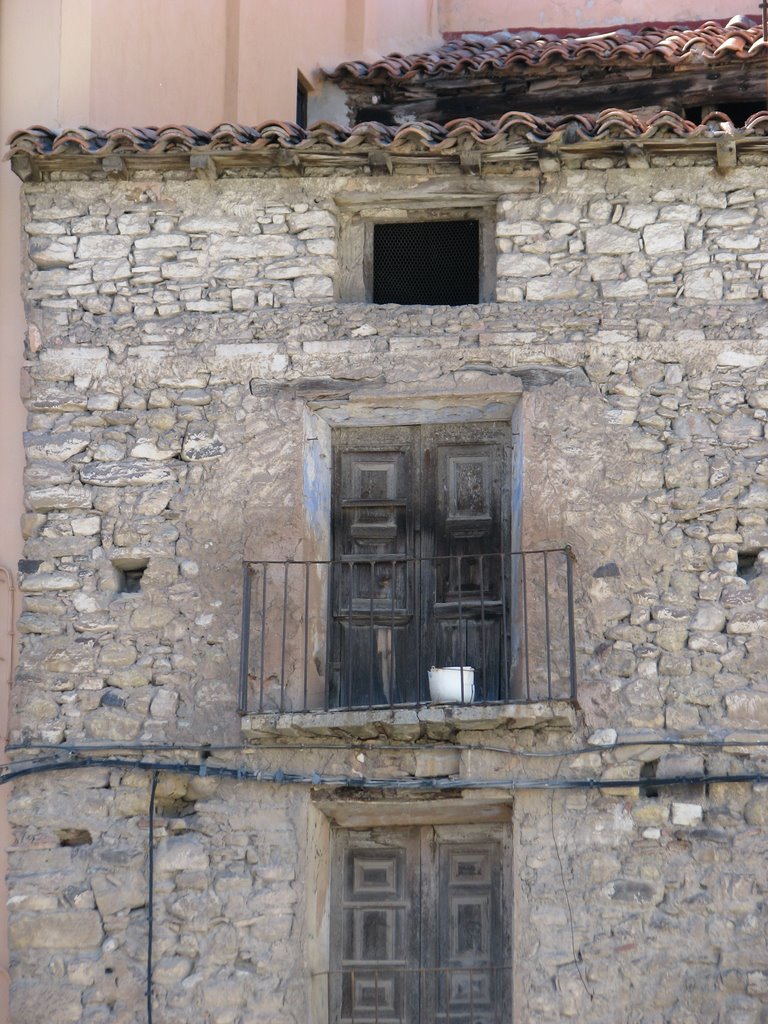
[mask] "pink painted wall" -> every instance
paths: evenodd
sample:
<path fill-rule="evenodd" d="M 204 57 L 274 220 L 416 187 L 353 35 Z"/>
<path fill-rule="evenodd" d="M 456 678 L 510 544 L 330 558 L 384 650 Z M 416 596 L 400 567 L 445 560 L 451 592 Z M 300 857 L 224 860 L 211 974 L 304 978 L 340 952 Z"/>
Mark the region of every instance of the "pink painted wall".
<path fill-rule="evenodd" d="M 440 32 L 491 31 L 502 28 L 520 27 L 547 28 L 588 28 L 640 23 L 648 21 L 676 22 L 694 25 L 709 19 L 728 19 L 737 13 L 744 13 L 741 8 L 735 9 L 732 0 L 706 0 L 697 4 L 691 0 L 672 0 L 665 4 L 644 0 L 526 0 L 460 0 L 440 0 Z M 759 9 L 756 0 L 747 6 L 747 11 Z"/>
<path fill-rule="evenodd" d="M 77 99 L 78 116 L 97 126 L 161 124 L 180 121 L 207 128 L 226 120 L 255 124 L 267 119 L 294 119 L 297 69 L 314 85 L 320 82 L 319 70 L 352 57 L 374 57 L 393 48 L 414 50 L 439 42 L 437 0 L 323 0 L 315 5 L 300 0 L 69 0 L 62 7 L 64 26 L 73 25 L 63 76 L 68 82 L 68 95 Z M 88 22 L 87 32 L 78 31 L 84 20 Z"/>

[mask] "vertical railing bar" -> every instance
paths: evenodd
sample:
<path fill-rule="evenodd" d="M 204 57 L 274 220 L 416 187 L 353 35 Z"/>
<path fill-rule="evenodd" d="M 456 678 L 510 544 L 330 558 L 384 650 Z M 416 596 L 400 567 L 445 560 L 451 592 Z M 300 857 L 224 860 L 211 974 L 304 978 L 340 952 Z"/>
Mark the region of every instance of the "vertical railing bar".
<path fill-rule="evenodd" d="M 527 585 L 526 554 L 521 552 L 522 564 L 522 584 L 523 606 L 523 630 L 524 650 L 526 700 L 531 701 L 530 682 L 529 650 L 528 631 Z"/>
<path fill-rule="evenodd" d="M 463 669 L 466 658 L 466 645 L 464 633 L 463 611 L 462 578 L 462 555 L 457 556 L 458 566 L 458 608 L 459 630 L 459 652 L 460 678 L 462 697 L 464 690 L 464 674 Z"/>
<path fill-rule="evenodd" d="M 259 711 L 262 712 L 264 707 L 264 690 L 265 678 L 264 674 L 265 658 L 266 622 L 267 575 L 268 569 L 268 562 L 262 562 L 262 586 L 261 609 L 260 663 L 259 698 Z"/>
<path fill-rule="evenodd" d="M 507 589 L 506 556 L 502 553 L 499 557 L 500 562 L 501 582 L 502 617 L 503 685 L 503 693 L 500 688 L 499 698 L 509 702 L 510 679 L 509 678 L 510 670 L 511 652 L 508 647 L 511 638 L 508 634 L 508 629 L 510 618 L 507 607 Z M 510 585 L 512 576 L 512 555 L 510 555 Z"/>
<path fill-rule="evenodd" d="M 379 1024 L 379 995 L 378 972 L 378 968 L 374 968 L 374 986 L 375 996 L 374 1019 L 374 1024 Z"/>
<path fill-rule="evenodd" d="M 484 592 L 485 585 L 484 568 L 484 556 L 482 553 L 479 557 L 480 608 L 481 616 L 481 658 L 484 687 L 484 693 L 483 697 L 484 701 L 488 700 L 489 691 L 488 668 L 486 655 L 485 626 L 485 615 Z M 462 702 L 464 702 L 464 691 L 462 682 Z"/>
<path fill-rule="evenodd" d="M 368 706 L 370 709 L 373 705 L 373 681 L 374 659 L 374 648 L 373 644 L 374 632 L 374 616 L 373 612 L 374 604 L 374 567 L 375 563 L 372 559 L 369 564 L 369 662 L 368 685 Z"/>
<path fill-rule="evenodd" d="M 470 1006 L 470 1020 L 471 1024 L 476 1024 L 475 1020 L 474 1005 L 474 980 L 473 969 L 470 965 L 469 970 L 469 984 Z"/>
<path fill-rule="evenodd" d="M 303 672 L 303 702 L 302 709 L 306 711 L 308 702 L 308 642 L 309 624 L 308 620 L 309 616 L 309 562 L 304 562 L 304 627 Z"/>
<path fill-rule="evenodd" d="M 326 605 L 325 623 L 324 678 L 323 682 L 324 700 L 323 710 L 328 711 L 331 705 L 331 692 L 335 665 L 333 659 L 336 649 L 336 638 L 338 634 L 338 664 L 340 668 L 343 659 L 340 627 L 337 627 L 335 615 L 337 605 L 336 598 L 337 579 L 335 566 L 332 560 L 327 563 L 327 578 L 324 584 L 322 568 L 317 572 L 320 580 L 320 593 L 325 595 Z M 338 701 L 341 702 L 341 690 L 339 684 Z M 319 561 L 316 565 L 323 566 Z"/>
<path fill-rule="evenodd" d="M 416 625 L 415 634 L 417 658 L 416 663 L 416 689 L 417 702 L 421 704 L 424 682 L 422 677 L 423 659 L 423 635 L 424 629 L 423 614 L 424 592 L 425 586 L 424 581 L 423 560 L 414 558 L 406 561 L 406 586 L 412 585 L 412 592 L 411 596 L 413 617 Z M 427 700 L 429 695 L 427 690 Z"/>
<path fill-rule="evenodd" d="M 347 701 L 345 707 L 351 707 L 352 703 L 352 628 L 353 580 L 353 567 L 354 563 L 351 560 L 348 564 L 348 612 L 347 616 L 348 620 L 347 639 L 346 679 Z"/>
<path fill-rule="evenodd" d="M 350 1003 L 351 1019 L 351 1024 L 355 1024 L 355 1007 L 356 1003 L 355 994 L 355 968 L 352 968 L 351 973 Z"/>
<path fill-rule="evenodd" d="M 396 657 L 395 652 L 396 648 L 395 639 L 395 596 L 397 585 L 397 562 L 393 559 L 391 565 L 391 615 L 390 638 L 390 705 L 394 704 L 396 684 Z"/>
<path fill-rule="evenodd" d="M 238 709 L 240 714 L 244 715 L 248 714 L 248 673 L 250 646 L 250 628 L 251 606 L 252 574 L 250 563 L 243 562 L 243 595 L 240 660 Z"/>
<path fill-rule="evenodd" d="M 551 646 L 550 625 L 549 602 L 548 569 L 548 561 L 547 552 L 543 552 L 544 572 L 544 598 L 545 620 L 546 664 L 547 662 L 547 693 L 548 699 L 552 699 L 551 672 Z"/>
<path fill-rule="evenodd" d="M 570 698 L 574 702 L 577 696 L 576 659 L 573 584 L 573 563 L 575 559 L 571 548 L 566 546 L 565 550 L 566 564 L 567 598 L 568 606 L 568 634 L 569 658 Z"/>
<path fill-rule="evenodd" d="M 287 621 L 288 588 L 289 576 L 289 562 L 284 562 L 284 583 L 283 600 L 282 623 L 281 660 L 280 683 L 280 708 L 281 714 L 285 709 L 285 665 L 286 655 Z"/>

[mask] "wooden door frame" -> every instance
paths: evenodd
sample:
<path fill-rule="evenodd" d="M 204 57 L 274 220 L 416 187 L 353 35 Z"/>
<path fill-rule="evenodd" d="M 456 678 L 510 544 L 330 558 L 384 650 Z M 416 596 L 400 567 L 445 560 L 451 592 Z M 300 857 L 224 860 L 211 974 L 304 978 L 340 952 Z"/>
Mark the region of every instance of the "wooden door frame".
<path fill-rule="evenodd" d="M 413 997 L 418 996 L 417 1016 L 413 1020 L 421 1020 L 424 1014 L 431 1013 L 430 1024 L 439 1019 L 431 985 L 422 983 L 422 968 L 438 968 L 439 938 L 437 934 L 441 840 L 460 845 L 486 844 L 490 841 L 500 843 L 497 908 L 499 915 L 501 980 L 496 988 L 496 995 L 500 995 L 500 1007 L 494 1006 L 497 1022 L 512 1020 L 513 980 L 512 955 L 513 948 L 512 827 L 507 814 L 497 808 L 497 820 L 485 824 L 473 823 L 435 824 L 427 821 L 420 824 L 381 825 L 374 823 L 364 829 L 331 825 L 329 832 L 330 872 L 328 1019 L 329 1024 L 336 1024 L 340 1019 L 340 990 L 333 980 L 333 972 L 343 959 L 342 889 L 344 885 L 345 854 L 355 833 L 364 833 L 364 844 L 370 840 L 370 833 L 381 833 L 384 845 L 398 846 L 398 833 L 402 833 L 401 847 L 415 847 L 418 864 L 416 922 L 412 922 L 411 957 L 418 950 L 418 983 L 409 981 L 406 987 L 406 1023 L 412 1024 L 407 1009 L 413 1010 Z"/>

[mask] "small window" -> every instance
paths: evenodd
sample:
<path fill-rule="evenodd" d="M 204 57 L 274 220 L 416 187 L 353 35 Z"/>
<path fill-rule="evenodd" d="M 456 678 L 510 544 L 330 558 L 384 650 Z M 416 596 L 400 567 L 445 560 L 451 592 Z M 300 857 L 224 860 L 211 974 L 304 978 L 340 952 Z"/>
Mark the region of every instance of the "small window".
<path fill-rule="evenodd" d="M 331 901 L 330 958 L 330 1019 L 332 1023 L 385 1021 L 395 1024 L 417 1021 L 427 1024 L 498 1024 L 511 1018 L 511 944 L 509 931 L 508 894 L 504 865 L 508 858 L 506 830 L 499 827 L 425 827 L 336 831 Z"/>
<path fill-rule="evenodd" d="M 373 279 L 372 298 L 375 303 L 442 305 L 478 304 L 480 277 L 480 233 L 478 220 L 437 220 L 428 222 L 378 223 L 373 226 Z"/>
<path fill-rule="evenodd" d="M 117 592 L 123 594 L 135 594 L 141 592 L 142 579 L 149 563 L 147 559 L 120 558 L 113 561 L 113 565 L 116 574 Z"/>

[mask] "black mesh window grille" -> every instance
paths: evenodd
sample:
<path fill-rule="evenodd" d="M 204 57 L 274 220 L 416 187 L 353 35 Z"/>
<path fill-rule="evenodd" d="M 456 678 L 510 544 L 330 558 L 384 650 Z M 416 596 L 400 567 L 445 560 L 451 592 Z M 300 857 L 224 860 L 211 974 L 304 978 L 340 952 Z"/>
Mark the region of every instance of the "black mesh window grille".
<path fill-rule="evenodd" d="M 479 300 L 479 222 L 475 220 L 460 220 L 379 224 L 374 225 L 373 260 L 373 303 L 448 305 L 476 304 Z"/>

